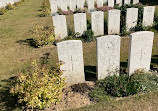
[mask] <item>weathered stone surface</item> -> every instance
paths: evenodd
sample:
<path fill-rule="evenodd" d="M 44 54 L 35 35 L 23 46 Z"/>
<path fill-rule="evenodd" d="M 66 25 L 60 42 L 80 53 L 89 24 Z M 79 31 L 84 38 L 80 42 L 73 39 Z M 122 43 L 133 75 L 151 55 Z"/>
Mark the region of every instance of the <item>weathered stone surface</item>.
<path fill-rule="evenodd" d="M 51 14 L 56 13 L 58 10 L 57 4 L 57 0 L 49 0 L 50 4 L 51 12 Z"/>
<path fill-rule="evenodd" d="M 108 0 L 103 0 L 103 4 L 107 4 Z"/>
<path fill-rule="evenodd" d="M 113 9 L 115 10 L 109 10 L 108 13 L 108 35 L 113 35 L 121 33 L 120 32 L 120 10 Z"/>
<path fill-rule="evenodd" d="M 130 1 L 132 0 L 124 0 L 124 4 L 130 4 Z"/>
<path fill-rule="evenodd" d="M 74 14 L 74 25 L 75 33 L 80 32 L 78 33 L 83 34 L 84 31 L 87 30 L 87 24 L 86 13 L 77 13 L 79 14 Z"/>
<path fill-rule="evenodd" d="M 119 4 L 117 5 L 122 6 L 122 2 L 124 1 L 120 0 L 116 0 L 116 4 Z"/>
<path fill-rule="evenodd" d="M 146 6 L 145 8 L 144 6 L 143 19 L 143 26 L 152 26 L 153 24 L 154 19 L 155 7 L 153 6 Z"/>
<path fill-rule="evenodd" d="M 92 31 L 94 31 L 94 34 L 95 36 L 104 35 L 104 12 L 100 11 L 94 11 L 96 12 L 92 12 L 91 15 L 91 25 L 92 29 L 91 27 Z"/>
<path fill-rule="evenodd" d="M 87 1 L 88 9 L 89 10 L 94 9 L 94 0 L 85 0 Z"/>
<path fill-rule="evenodd" d="M 110 75 L 110 76 L 115 75 L 113 74 L 119 75 L 120 63 L 120 36 L 116 35 L 107 35 L 109 36 L 105 36 L 97 38 L 97 76 L 99 80 L 104 78 Z"/>
<path fill-rule="evenodd" d="M 80 9 L 84 9 L 84 6 L 85 0 L 77 0 L 77 8 Z"/>
<path fill-rule="evenodd" d="M 136 25 L 137 25 L 138 15 L 138 8 L 127 8 L 126 17 L 126 25 L 127 31 L 133 30 Z"/>
<path fill-rule="evenodd" d="M 67 11 L 68 4 L 68 0 L 57 0 L 58 8 L 59 8 L 63 11 Z"/>
<path fill-rule="evenodd" d="M 53 23 L 55 35 L 61 38 L 62 39 L 67 36 L 67 30 L 66 17 L 65 15 L 55 15 L 57 16 L 53 16 Z"/>
<path fill-rule="evenodd" d="M 139 32 L 136 32 L 130 35 L 130 41 L 129 52 L 128 63 L 129 75 L 132 75 L 133 74 L 135 70 L 140 69 L 145 69 L 147 72 L 150 68 L 150 64 L 151 60 L 152 50 L 153 43 L 154 33 L 149 31 L 143 31 Z"/>
<path fill-rule="evenodd" d="M 81 83 L 85 81 L 84 68 L 83 55 L 82 42 L 79 40 L 70 40 L 66 41 L 58 43 L 57 44 L 58 55 L 59 61 L 62 61 L 63 63 L 60 68 L 63 72 L 63 76 L 67 78 L 66 79 L 67 84 L 71 85 L 74 84 Z"/>
<path fill-rule="evenodd" d="M 139 0 L 133 0 L 133 4 L 135 4 L 139 3 Z"/>
<path fill-rule="evenodd" d="M 76 8 L 76 0 L 67 0 L 68 2 L 68 6 L 70 10 L 74 11 Z"/>
<path fill-rule="evenodd" d="M 114 0 L 108 0 L 108 6 L 110 7 L 114 7 Z"/>
<path fill-rule="evenodd" d="M 97 0 L 96 3 L 97 3 L 97 7 L 102 7 L 103 5 L 103 0 Z"/>

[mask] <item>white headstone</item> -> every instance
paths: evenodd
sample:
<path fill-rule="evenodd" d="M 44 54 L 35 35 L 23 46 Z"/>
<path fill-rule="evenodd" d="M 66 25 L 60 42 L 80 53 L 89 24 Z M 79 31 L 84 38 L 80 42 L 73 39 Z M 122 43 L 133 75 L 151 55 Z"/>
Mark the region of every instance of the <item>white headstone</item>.
<path fill-rule="evenodd" d="M 107 4 L 108 0 L 103 0 L 103 4 Z"/>
<path fill-rule="evenodd" d="M 77 8 L 80 9 L 84 9 L 85 0 L 77 0 Z"/>
<path fill-rule="evenodd" d="M 130 4 L 131 0 L 124 0 L 124 4 Z"/>
<path fill-rule="evenodd" d="M 63 72 L 63 76 L 66 77 L 66 83 L 69 85 L 80 83 L 84 82 L 85 81 L 84 68 L 83 55 L 82 42 L 79 40 L 67 40 L 69 41 L 65 41 L 58 43 L 57 44 L 58 55 L 59 61 L 62 61 L 63 63 L 60 68 Z"/>
<path fill-rule="evenodd" d="M 83 32 L 87 30 L 87 24 L 86 13 L 76 13 L 78 14 L 74 14 L 74 25 L 75 33 L 79 32 L 82 36 Z"/>
<path fill-rule="evenodd" d="M 87 1 L 88 9 L 89 10 L 94 9 L 94 0 L 85 0 Z"/>
<path fill-rule="evenodd" d="M 120 0 L 116 0 L 116 4 L 119 4 L 117 5 L 122 6 L 122 2 L 124 1 Z"/>
<path fill-rule="evenodd" d="M 139 0 L 133 0 L 133 4 L 138 4 L 139 2 Z"/>
<path fill-rule="evenodd" d="M 143 31 L 139 32 L 136 32 L 130 35 L 130 41 L 129 52 L 128 63 L 129 75 L 132 75 L 133 74 L 135 70 L 140 69 L 145 69 L 147 72 L 150 68 L 150 64 L 151 60 L 152 50 L 153 43 L 154 33 L 149 31 Z"/>
<path fill-rule="evenodd" d="M 57 16 L 53 16 L 53 23 L 55 35 L 61 38 L 62 39 L 66 37 L 67 35 L 67 30 L 66 17 L 65 15 L 55 15 Z"/>
<path fill-rule="evenodd" d="M 92 12 L 91 15 L 91 25 L 92 29 L 91 27 L 92 31 L 94 31 L 94 34 L 95 36 L 104 35 L 104 12 L 100 11 L 94 11 L 96 12 Z"/>
<path fill-rule="evenodd" d="M 9 0 L 9 4 L 14 4 L 14 0 Z"/>
<path fill-rule="evenodd" d="M 120 10 L 114 9 L 113 10 L 109 10 L 108 13 L 108 35 L 120 34 L 120 12 L 121 14 Z"/>
<path fill-rule="evenodd" d="M 145 8 L 144 6 L 143 19 L 143 25 L 146 26 L 152 26 L 153 24 L 154 19 L 155 7 L 153 6 L 146 6 Z"/>
<path fill-rule="evenodd" d="M 51 11 L 52 14 L 57 12 L 58 11 L 57 2 L 56 0 L 48 0 L 50 1 L 50 5 Z"/>
<path fill-rule="evenodd" d="M 76 8 L 76 0 L 68 0 L 68 5 L 70 10 L 74 11 Z"/>
<path fill-rule="evenodd" d="M 67 11 L 68 5 L 68 0 L 57 0 L 58 8 L 59 8 L 63 11 Z"/>
<path fill-rule="evenodd" d="M 110 76 L 115 75 L 113 74 L 119 75 L 120 63 L 120 40 L 121 42 L 120 36 L 116 35 L 107 35 L 109 36 L 105 36 L 97 38 L 97 76 L 99 80 L 102 79 L 103 79 L 110 75 Z"/>
<path fill-rule="evenodd" d="M 96 3 L 97 3 L 97 7 L 103 7 L 103 0 L 97 0 Z"/>
<path fill-rule="evenodd" d="M 108 6 L 110 7 L 114 7 L 114 0 L 108 0 Z"/>
<path fill-rule="evenodd" d="M 127 8 L 126 17 L 126 25 L 127 31 L 133 30 L 136 25 L 137 25 L 138 15 L 138 8 Z"/>

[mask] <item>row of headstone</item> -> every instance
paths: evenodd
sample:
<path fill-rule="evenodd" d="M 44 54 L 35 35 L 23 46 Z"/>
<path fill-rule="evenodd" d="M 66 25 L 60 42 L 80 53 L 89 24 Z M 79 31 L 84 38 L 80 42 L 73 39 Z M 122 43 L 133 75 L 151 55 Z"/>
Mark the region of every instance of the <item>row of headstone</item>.
<path fill-rule="evenodd" d="M 108 11 L 108 35 L 113 35 L 118 34 L 119 36 L 120 32 L 120 10 L 114 9 Z M 95 37 L 96 36 L 104 35 L 104 12 L 100 11 L 96 11 L 91 13 L 91 28 L 94 33 Z M 53 16 L 53 25 L 55 30 L 55 34 L 61 38 L 62 39 L 68 36 L 67 27 L 66 16 L 64 15 L 55 15 L 57 16 Z M 87 30 L 87 22 L 86 13 L 76 13 L 78 14 L 74 14 L 74 29 L 75 33 L 79 32 L 81 34 L 85 31 Z M 128 31 L 133 30 L 133 28 L 137 25 L 138 15 L 138 8 L 127 8 L 126 17 L 126 30 Z M 154 6 L 146 6 L 145 8 L 144 6 L 143 19 L 143 25 L 146 26 L 151 26 L 153 25 L 155 8 Z"/>
<path fill-rule="evenodd" d="M 16 2 L 22 1 L 20 0 L 0 0 L 0 8 L 4 8 L 9 4 L 14 4 Z"/>
<path fill-rule="evenodd" d="M 57 43 L 57 46 L 59 61 L 62 61 L 63 63 L 60 68 L 63 72 L 63 76 L 66 77 L 66 82 L 69 84 L 74 84 L 81 83 L 85 81 L 84 66 L 83 53 L 82 42 L 79 40 L 69 40 L 63 42 Z M 106 78 L 107 76 L 118 75 L 119 75 L 120 65 L 120 47 L 121 41 L 120 36 L 116 35 L 108 35 L 106 36 L 98 37 L 96 43 L 97 49 L 96 53 L 97 57 L 97 76 L 98 80 Z M 136 32 L 130 35 L 129 55 L 128 60 L 128 74 L 131 75 L 138 69 L 144 69 L 149 72 L 151 59 L 154 34 L 155 33 L 148 31 L 142 31 L 140 32 Z"/>
<path fill-rule="evenodd" d="M 51 11 L 52 14 L 57 12 L 59 8 L 60 9 L 63 11 L 67 11 L 68 10 L 68 6 L 70 10 L 74 11 L 76 9 L 84 9 L 85 1 L 87 4 L 88 10 L 95 9 L 95 2 L 97 6 L 98 7 L 103 7 L 104 4 L 108 4 L 109 7 L 114 7 L 115 4 L 117 4 L 120 6 L 122 6 L 122 4 L 126 4 L 130 4 L 131 1 L 130 0 L 116 0 L 116 3 L 115 2 L 115 0 L 48 0 L 50 1 Z M 135 4 L 139 3 L 139 0 L 133 0 L 133 4 Z M 124 3 L 122 2 L 124 1 Z"/>

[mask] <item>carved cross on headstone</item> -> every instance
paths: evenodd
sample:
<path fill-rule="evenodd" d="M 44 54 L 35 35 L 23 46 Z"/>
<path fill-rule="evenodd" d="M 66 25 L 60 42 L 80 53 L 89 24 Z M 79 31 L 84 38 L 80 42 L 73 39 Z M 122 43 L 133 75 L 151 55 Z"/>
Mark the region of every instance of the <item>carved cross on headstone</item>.
<path fill-rule="evenodd" d="M 73 60 L 73 56 L 71 54 L 71 70 L 74 71 L 73 64 L 73 63 L 77 61 L 78 60 Z"/>
<path fill-rule="evenodd" d="M 144 57 L 145 53 L 146 54 L 145 50 L 141 49 L 139 53 L 138 54 L 140 57 L 140 61 L 142 61 Z"/>

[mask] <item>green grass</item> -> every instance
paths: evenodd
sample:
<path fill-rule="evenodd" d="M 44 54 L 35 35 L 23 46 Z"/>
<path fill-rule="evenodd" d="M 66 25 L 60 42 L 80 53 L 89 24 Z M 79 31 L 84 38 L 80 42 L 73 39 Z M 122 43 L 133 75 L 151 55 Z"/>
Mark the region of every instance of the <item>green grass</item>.
<path fill-rule="evenodd" d="M 29 43 L 33 37 L 29 32 L 30 28 L 35 26 L 36 25 L 52 26 L 52 18 L 50 17 L 39 17 L 39 15 L 43 12 L 39 11 L 41 10 L 42 0 L 30 0 L 27 2 L 25 2 L 14 10 L 12 10 L 8 11 L 5 15 L 0 15 L 0 67 L 0 110 L 5 110 L 7 111 L 12 110 L 16 108 L 15 103 L 16 103 L 9 94 L 8 92 L 8 88 L 7 83 L 9 83 L 11 79 L 9 78 L 13 77 L 25 67 L 29 66 L 30 62 L 34 59 L 39 59 L 45 55 L 42 54 L 49 53 L 50 53 L 50 58 L 51 58 L 49 63 L 52 67 L 57 61 L 58 63 L 57 51 L 56 46 L 45 48 L 35 48 L 30 46 Z M 83 43 L 84 56 L 84 60 L 85 66 L 95 69 L 96 65 L 96 41 L 88 43 Z M 127 65 L 128 52 L 129 38 L 127 37 L 122 37 L 121 42 L 121 66 L 126 67 Z M 158 35 L 156 32 L 155 34 L 153 50 L 152 56 L 153 54 L 152 64 L 156 65 L 157 64 L 158 56 L 157 58 L 158 52 Z M 73 26 L 73 18 L 71 14 L 68 18 L 70 22 L 70 27 L 72 30 Z M 155 102 L 158 98 L 156 93 L 156 95 L 152 95 Z M 87 17 L 90 21 L 90 16 L 88 13 Z M 97 105 L 94 107 L 99 108 Z M 155 9 L 158 10 L 158 7 Z"/>

